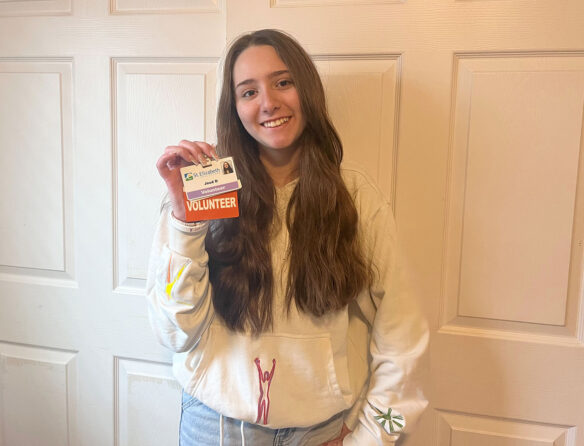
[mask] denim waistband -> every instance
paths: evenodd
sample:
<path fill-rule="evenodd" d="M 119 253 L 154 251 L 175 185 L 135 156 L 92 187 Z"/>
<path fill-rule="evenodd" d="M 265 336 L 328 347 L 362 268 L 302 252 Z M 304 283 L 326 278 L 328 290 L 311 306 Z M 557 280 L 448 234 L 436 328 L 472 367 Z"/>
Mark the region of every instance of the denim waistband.
<path fill-rule="evenodd" d="M 344 413 L 342 412 L 319 424 L 308 427 L 293 427 L 277 429 L 272 429 L 259 425 L 227 417 L 216 412 L 189 394 L 183 392 L 179 439 L 179 446 L 215 446 L 219 445 L 230 446 L 288 446 L 317 446 L 338 436 L 342 429 Z M 295 410 L 292 406 L 289 410 Z"/>

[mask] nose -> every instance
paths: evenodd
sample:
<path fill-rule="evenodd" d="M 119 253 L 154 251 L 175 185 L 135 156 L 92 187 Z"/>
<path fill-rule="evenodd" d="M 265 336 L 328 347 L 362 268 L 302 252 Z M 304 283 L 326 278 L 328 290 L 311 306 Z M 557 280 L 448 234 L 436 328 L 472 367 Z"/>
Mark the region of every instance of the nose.
<path fill-rule="evenodd" d="M 277 95 L 277 93 L 268 88 L 263 91 L 261 98 L 261 102 L 262 112 L 270 114 L 277 110 L 280 106 Z"/>

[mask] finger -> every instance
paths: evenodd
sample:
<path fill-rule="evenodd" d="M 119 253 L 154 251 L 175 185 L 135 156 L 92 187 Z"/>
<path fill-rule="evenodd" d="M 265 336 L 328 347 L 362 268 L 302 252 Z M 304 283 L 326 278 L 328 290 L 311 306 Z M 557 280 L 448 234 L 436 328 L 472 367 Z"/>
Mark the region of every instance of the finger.
<path fill-rule="evenodd" d="M 169 153 L 165 151 L 158 159 L 156 163 L 156 166 L 159 171 L 165 170 L 166 169 L 170 169 L 175 162 L 176 164 L 176 160 L 177 156 L 173 153 Z"/>
<path fill-rule="evenodd" d="M 181 141 L 178 146 L 170 146 L 166 149 L 171 152 L 179 154 L 184 159 L 192 163 L 197 164 L 201 163 L 200 156 L 202 152 L 201 148 L 199 146 L 192 144 L 186 144 L 185 145 L 185 141 Z"/>
<path fill-rule="evenodd" d="M 158 171 L 163 178 L 167 177 L 169 173 L 186 165 L 190 164 L 179 157 L 165 156 L 159 159 L 156 164 Z"/>
<path fill-rule="evenodd" d="M 211 159 L 206 153 L 202 153 L 200 154 L 199 154 L 198 158 L 201 164 L 201 165 L 205 166 L 205 167 L 210 165 L 211 163 Z"/>
<path fill-rule="evenodd" d="M 213 158 L 217 161 L 218 159 L 219 161 L 219 156 L 216 151 L 216 147 L 217 146 L 213 145 L 211 150 Z"/>
<path fill-rule="evenodd" d="M 189 164 L 192 163 L 199 164 L 199 158 L 198 156 L 200 152 L 196 151 L 192 151 L 184 147 L 180 146 L 169 146 L 165 149 L 165 153 L 176 156 L 181 158 Z"/>
<path fill-rule="evenodd" d="M 213 146 L 207 143 L 199 141 L 195 141 L 181 140 L 178 145 L 187 149 L 200 160 L 199 154 L 203 154 L 209 158 L 213 158 Z"/>
<path fill-rule="evenodd" d="M 168 161 L 167 164 L 167 168 L 172 171 L 172 170 L 179 169 L 186 166 L 192 165 L 192 162 L 188 162 L 184 160 L 181 158 L 176 158 L 176 159 Z"/>
<path fill-rule="evenodd" d="M 196 154 L 203 153 L 210 157 L 212 156 L 213 146 L 202 141 L 188 141 L 185 139 L 178 143 L 178 147 L 183 147 L 191 152 L 191 153 Z"/>

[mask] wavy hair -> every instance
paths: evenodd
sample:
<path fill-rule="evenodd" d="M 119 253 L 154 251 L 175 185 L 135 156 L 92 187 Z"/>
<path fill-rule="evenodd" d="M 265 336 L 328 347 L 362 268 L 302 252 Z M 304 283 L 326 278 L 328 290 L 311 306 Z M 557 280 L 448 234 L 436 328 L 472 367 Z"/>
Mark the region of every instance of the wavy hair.
<path fill-rule="evenodd" d="M 293 303 L 301 311 L 318 316 L 341 309 L 372 283 L 372 266 L 366 261 L 358 229 L 358 214 L 354 202 L 341 177 L 340 168 L 343 152 L 341 141 L 328 115 L 322 82 L 310 57 L 294 39 L 281 31 L 266 29 L 241 36 L 232 43 L 224 59 L 222 85 L 217 114 L 217 149 L 220 156 L 233 156 L 243 187 L 238 193 L 240 212 L 239 219 L 214 220 L 211 224 L 206 240 L 215 310 L 231 329 L 258 333 L 271 328 L 274 281 L 270 247 L 270 237 L 275 218 L 275 188 L 260 159 L 257 142 L 244 129 L 236 110 L 232 68 L 240 54 L 251 46 L 270 45 L 288 68 L 297 91 L 306 125 L 299 141 L 299 178 L 288 204 L 285 221 L 290 237 L 288 252 L 289 268 L 285 297 L 288 310 Z"/>

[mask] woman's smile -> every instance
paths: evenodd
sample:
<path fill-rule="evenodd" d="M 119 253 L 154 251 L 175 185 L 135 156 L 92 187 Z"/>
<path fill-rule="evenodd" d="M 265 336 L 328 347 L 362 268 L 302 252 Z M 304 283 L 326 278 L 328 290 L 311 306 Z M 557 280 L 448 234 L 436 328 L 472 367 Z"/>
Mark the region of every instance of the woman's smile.
<path fill-rule="evenodd" d="M 279 127 L 286 123 L 290 120 L 290 117 L 284 117 L 282 118 L 278 118 L 276 119 L 263 122 L 263 123 L 260 124 L 265 127 L 272 128 Z"/>

